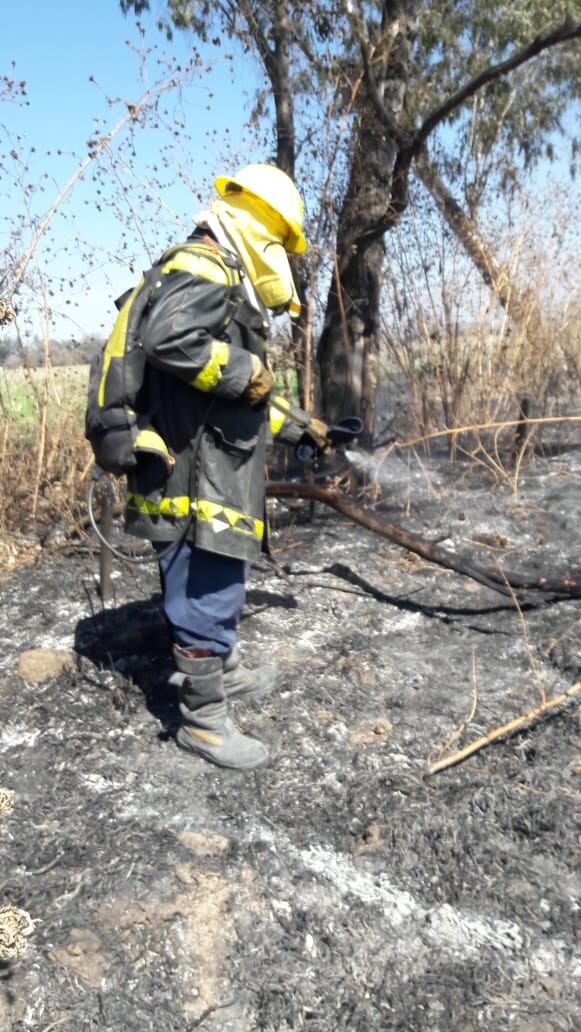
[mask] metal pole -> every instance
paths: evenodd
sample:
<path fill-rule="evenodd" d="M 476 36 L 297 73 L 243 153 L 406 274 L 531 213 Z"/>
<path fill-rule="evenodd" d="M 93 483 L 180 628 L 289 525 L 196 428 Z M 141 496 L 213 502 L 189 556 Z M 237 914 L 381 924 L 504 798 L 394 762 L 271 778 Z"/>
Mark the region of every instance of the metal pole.
<path fill-rule="evenodd" d="M 109 480 L 105 479 L 101 484 L 101 502 L 100 525 L 101 533 L 106 540 L 111 540 L 113 525 L 113 493 L 112 486 Z M 112 596 L 112 553 L 101 541 L 99 561 L 100 575 L 99 585 L 101 598 L 105 602 L 109 601 Z"/>

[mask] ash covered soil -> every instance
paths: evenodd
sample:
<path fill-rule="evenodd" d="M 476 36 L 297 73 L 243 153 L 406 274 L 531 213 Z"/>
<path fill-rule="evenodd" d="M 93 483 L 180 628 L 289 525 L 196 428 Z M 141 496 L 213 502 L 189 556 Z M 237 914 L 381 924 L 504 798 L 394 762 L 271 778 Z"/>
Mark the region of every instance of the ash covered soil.
<path fill-rule="evenodd" d="M 176 703 L 166 683 L 172 668 L 155 567 L 115 567 L 115 600 L 103 608 L 98 591 L 96 554 L 52 555 L 3 579 L 0 666 L 0 787 L 15 791 L 13 812 L 0 818 L 0 902 L 27 910 L 36 926 L 22 957 L 0 964 L 0 1028 L 4 1030 L 80 1030 L 247 1032 L 254 1030 L 508 1030 L 552 1032 L 577 1028 L 580 958 L 575 953 L 579 882 L 575 874 L 580 766 L 575 705 L 429 779 L 424 773 L 476 702 L 475 716 L 453 745 L 454 749 L 576 683 L 581 678 L 580 605 L 570 599 L 518 612 L 512 601 L 466 578 L 424 562 L 320 507 L 312 524 L 305 511 L 274 503 L 274 545 L 286 579 L 266 563 L 253 570 L 239 639 L 249 666 L 261 657 L 279 662 L 279 688 L 262 704 L 235 704 L 236 721 L 271 745 L 271 765 L 250 775 L 222 771 L 175 748 Z M 415 466 L 392 456 L 383 466 L 385 518 L 483 559 L 496 557 L 510 569 L 568 570 L 580 563 L 581 449 L 574 443 L 538 458 L 521 473 L 518 497 L 481 470 L 427 460 Z M 46 680 L 17 675 L 22 652 L 42 648 L 73 654 L 72 665 Z"/>

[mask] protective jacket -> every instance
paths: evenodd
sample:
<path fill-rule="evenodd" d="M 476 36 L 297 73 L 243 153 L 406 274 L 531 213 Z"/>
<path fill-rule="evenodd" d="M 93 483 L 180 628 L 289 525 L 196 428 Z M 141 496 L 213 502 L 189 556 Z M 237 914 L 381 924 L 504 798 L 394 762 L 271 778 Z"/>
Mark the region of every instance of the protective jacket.
<path fill-rule="evenodd" d="M 206 235 L 195 235 L 184 245 L 175 246 L 162 257 L 146 311 L 141 318 L 138 338 L 146 356 L 143 400 L 151 427 L 161 436 L 169 452 L 169 464 L 163 464 L 145 451 L 128 477 L 126 532 L 152 541 L 170 541 L 179 537 L 187 526 L 185 537 L 209 552 L 250 560 L 258 557 L 266 535 L 264 487 L 265 450 L 270 437 L 293 445 L 300 439 L 308 423 L 308 415 L 292 405 L 292 419 L 266 403 L 252 407 L 243 396 L 252 373 L 251 353 L 265 361 L 269 327 L 266 313 L 251 303 L 243 284 L 244 270 L 235 256 Z"/>

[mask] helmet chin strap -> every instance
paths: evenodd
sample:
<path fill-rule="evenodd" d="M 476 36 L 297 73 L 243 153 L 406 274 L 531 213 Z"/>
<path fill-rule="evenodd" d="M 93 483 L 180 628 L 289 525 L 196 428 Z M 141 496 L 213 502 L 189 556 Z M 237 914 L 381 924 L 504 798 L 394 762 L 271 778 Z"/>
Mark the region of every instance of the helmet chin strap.
<path fill-rule="evenodd" d="M 271 313 L 275 317 L 281 316 L 289 311 L 290 301 L 286 303 L 275 308 L 270 309 Z"/>

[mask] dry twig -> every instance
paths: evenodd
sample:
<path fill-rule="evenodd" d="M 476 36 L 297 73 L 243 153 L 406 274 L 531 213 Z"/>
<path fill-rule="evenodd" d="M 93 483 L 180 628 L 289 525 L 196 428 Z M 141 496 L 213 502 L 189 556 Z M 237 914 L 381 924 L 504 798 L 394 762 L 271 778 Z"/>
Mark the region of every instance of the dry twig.
<path fill-rule="evenodd" d="M 457 728 L 452 733 L 440 750 L 436 762 L 440 761 L 449 751 L 451 748 L 459 739 L 471 723 L 475 716 L 478 702 L 478 697 L 476 675 L 476 665 L 475 648 L 472 646 L 472 700 L 470 710 L 467 716 Z"/>
<path fill-rule="evenodd" d="M 551 713 L 581 691 L 581 682 L 578 682 L 552 699 L 547 700 L 522 716 L 491 730 L 464 748 L 431 764 L 426 771 L 426 776 L 430 776 L 460 763 L 492 743 L 509 736 L 526 727 L 538 719 Z"/>
<path fill-rule="evenodd" d="M 27 249 L 17 262 L 10 287 L 5 302 L 9 303 L 19 287 L 28 266 L 37 249 L 40 240 L 53 218 L 75 186 L 90 166 L 119 134 L 128 126 L 134 124 L 138 117 L 149 104 L 163 93 L 175 87 L 177 83 L 177 75 L 173 72 L 168 78 L 147 90 L 136 104 L 127 105 L 127 112 L 110 131 L 92 142 L 92 148 L 62 189 L 36 227 Z"/>
<path fill-rule="evenodd" d="M 483 430 L 498 430 L 514 426 L 554 424 L 581 422 L 581 416 L 569 416 L 555 417 L 535 417 L 474 424 L 468 424 L 458 427 L 436 431 L 415 438 L 409 441 L 393 442 L 389 445 L 388 452 L 395 449 L 408 448 L 442 437 L 463 434 Z"/>

